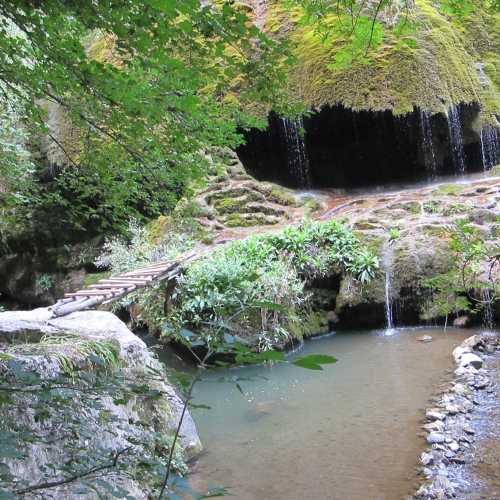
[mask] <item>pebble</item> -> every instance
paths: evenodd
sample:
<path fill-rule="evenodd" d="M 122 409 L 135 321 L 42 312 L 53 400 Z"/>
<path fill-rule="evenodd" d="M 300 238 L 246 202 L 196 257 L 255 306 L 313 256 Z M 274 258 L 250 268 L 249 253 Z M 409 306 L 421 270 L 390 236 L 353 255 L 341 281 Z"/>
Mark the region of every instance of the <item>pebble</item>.
<path fill-rule="evenodd" d="M 458 395 L 465 395 L 469 392 L 463 383 L 456 383 L 453 388 L 453 392 L 454 392 Z"/>
<path fill-rule="evenodd" d="M 452 415 L 456 415 L 458 413 L 460 413 L 460 408 L 456 405 L 450 405 L 452 404 L 445 406 L 445 410 L 448 414 Z"/>
<path fill-rule="evenodd" d="M 431 432 L 427 437 L 427 442 L 431 444 L 438 443 L 444 443 L 447 437 L 443 434 L 438 432 Z"/>
<path fill-rule="evenodd" d="M 440 431 L 444 430 L 444 423 L 440 420 L 436 420 L 434 421 L 424 425 L 423 428 L 429 431 Z"/>
<path fill-rule="evenodd" d="M 443 413 L 438 411 L 432 410 L 428 410 L 426 413 L 426 417 L 430 420 L 444 420 L 446 417 L 447 416 Z"/>
<path fill-rule="evenodd" d="M 421 463 L 425 466 L 430 465 L 434 463 L 434 456 L 430 453 L 423 452 L 421 455 Z"/>
<path fill-rule="evenodd" d="M 488 380 L 484 379 L 476 379 L 473 384 L 476 389 L 483 389 L 487 387 L 488 385 Z"/>
<path fill-rule="evenodd" d="M 429 335 L 422 335 L 424 336 L 417 337 L 416 340 L 422 342 L 431 342 L 433 339 L 433 337 Z"/>
<path fill-rule="evenodd" d="M 484 351 L 488 351 L 492 347 L 489 342 L 480 336 L 476 335 L 463 342 L 461 346 L 454 349 L 453 354 L 456 363 L 455 382 L 449 385 L 442 396 L 434 401 L 435 407 L 427 409 L 426 413 L 427 423 L 422 426 L 428 433 L 426 439 L 430 447 L 420 455 L 420 461 L 423 466 L 422 471 L 428 481 L 417 491 L 416 498 L 427 499 L 450 499 L 456 496 L 456 490 L 460 485 L 449 480 L 447 476 L 453 469 L 451 464 L 466 464 L 475 439 L 475 431 L 471 423 L 472 417 L 470 413 L 475 405 L 479 405 L 480 401 L 474 397 L 474 391 L 483 389 L 487 392 L 493 391 L 488 371 L 483 368 L 483 359 L 472 351 L 478 352 L 478 346 L 484 346 Z M 425 341 L 423 337 L 416 340 Z"/>

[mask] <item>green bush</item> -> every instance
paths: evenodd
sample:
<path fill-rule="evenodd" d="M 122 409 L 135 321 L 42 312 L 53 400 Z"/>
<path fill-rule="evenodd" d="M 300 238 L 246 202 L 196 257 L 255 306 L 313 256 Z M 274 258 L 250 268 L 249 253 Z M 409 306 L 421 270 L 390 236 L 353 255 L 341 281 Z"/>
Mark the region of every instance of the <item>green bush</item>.
<path fill-rule="evenodd" d="M 302 329 L 296 327 L 309 308 L 309 295 L 306 289 L 307 283 L 314 278 L 338 272 L 346 272 L 363 282 L 369 281 L 374 275 L 378 266 L 378 260 L 372 253 L 362 248 L 359 242 L 350 230 L 340 222 L 332 221 L 324 223 L 305 223 L 298 227 L 291 227 L 276 235 L 257 236 L 234 242 L 192 265 L 180 280 L 174 298 L 174 309 L 163 329 L 165 336 L 175 336 L 185 328 L 192 329 L 199 333 L 203 342 L 208 344 L 218 335 L 223 334 L 251 338 L 253 343 L 264 350 L 277 345 L 284 345 Z"/>

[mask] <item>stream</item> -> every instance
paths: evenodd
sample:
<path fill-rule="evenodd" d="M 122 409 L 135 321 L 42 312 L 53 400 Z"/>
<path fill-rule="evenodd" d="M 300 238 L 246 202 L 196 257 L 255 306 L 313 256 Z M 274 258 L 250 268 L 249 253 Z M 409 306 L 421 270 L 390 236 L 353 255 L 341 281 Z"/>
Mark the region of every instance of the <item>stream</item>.
<path fill-rule="evenodd" d="M 234 498 L 245 500 L 275 499 L 279 500 L 326 499 L 353 500 L 400 499 L 412 493 L 417 485 L 416 469 L 420 453 L 425 445 L 420 429 L 425 409 L 431 397 L 437 394 L 441 385 L 451 378 L 453 348 L 478 330 L 449 329 L 421 327 L 391 330 L 390 336 L 384 330 L 343 332 L 307 341 L 299 355 L 316 353 L 334 355 L 339 363 L 327 366 L 321 372 L 302 369 L 290 364 L 213 370 L 196 388 L 194 403 L 211 406 L 210 410 L 194 409 L 193 413 L 206 451 L 195 464 L 190 479 L 192 486 L 199 491 L 212 486 L 225 486 Z M 416 339 L 424 335 L 432 335 L 433 342 L 421 342 Z M 238 380 L 242 393 L 234 382 L 220 382 L 221 378 Z"/>

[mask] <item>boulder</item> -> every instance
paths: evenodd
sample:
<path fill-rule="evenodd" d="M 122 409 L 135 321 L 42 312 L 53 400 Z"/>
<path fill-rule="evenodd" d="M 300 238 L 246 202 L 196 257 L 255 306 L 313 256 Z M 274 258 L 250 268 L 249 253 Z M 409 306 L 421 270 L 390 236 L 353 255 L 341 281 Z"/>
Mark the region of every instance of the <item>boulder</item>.
<path fill-rule="evenodd" d="M 483 360 L 477 355 L 473 353 L 469 352 L 467 352 L 462 355 L 459 360 L 459 365 L 462 367 L 467 367 L 471 366 L 477 369 L 481 368 L 483 364 Z"/>
<path fill-rule="evenodd" d="M 50 310 L 42 308 L 31 311 L 0 312 L 0 376 L 20 377 L 18 384 L 29 383 L 36 375 L 48 384 L 68 381 L 68 367 L 75 375 L 98 370 L 100 366 L 94 360 L 103 349 L 112 349 L 118 360 L 109 366 L 99 377 L 111 377 L 107 384 L 92 386 L 90 405 L 84 392 L 71 392 L 70 408 L 73 415 L 69 424 L 83 431 L 61 433 L 61 421 L 65 421 L 64 410 L 60 405 L 55 405 L 40 427 L 33 413 L 30 391 L 16 395 L 16 404 L 0 406 L 0 418 L 4 422 L 12 422 L 31 433 L 35 431 L 45 439 L 23 442 L 19 450 L 26 455 L 22 460 L 9 459 L 5 463 L 19 484 L 29 484 L 53 478 L 52 466 L 64 464 L 75 450 L 84 448 L 111 456 L 116 450 L 133 448 L 127 460 L 137 464 L 150 460 L 156 454 L 165 455 L 163 439 L 172 439 L 185 405 L 164 374 L 164 368 L 148 350 L 144 342 L 136 336 L 113 313 L 102 311 L 85 311 L 58 318 L 52 318 Z M 147 499 L 152 487 L 150 476 L 114 473 L 108 481 L 115 487 L 122 488 L 139 499 Z M 186 410 L 180 431 L 179 448 L 187 459 L 194 456 L 203 449 L 191 414 Z M 68 486 L 52 489 L 45 498 L 74 498 L 82 484 L 76 481 Z M 57 442 L 53 447 L 44 442 Z M 97 498 L 85 495 L 79 498 Z M 53 436 L 60 436 L 54 441 Z"/>

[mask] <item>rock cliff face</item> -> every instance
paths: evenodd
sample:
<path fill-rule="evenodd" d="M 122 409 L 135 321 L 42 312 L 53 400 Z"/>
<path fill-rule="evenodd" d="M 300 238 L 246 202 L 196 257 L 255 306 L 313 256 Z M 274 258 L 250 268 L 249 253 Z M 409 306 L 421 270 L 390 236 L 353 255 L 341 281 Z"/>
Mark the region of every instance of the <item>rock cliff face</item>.
<path fill-rule="evenodd" d="M 468 222 L 481 236 L 484 242 L 494 246 L 500 243 L 500 186 L 498 180 L 459 184 L 446 184 L 379 196 L 375 195 L 357 198 L 336 212 L 339 217 L 345 217 L 363 240 L 377 250 L 381 264 L 381 271 L 376 279 L 367 285 L 357 287 L 347 276 L 340 284 L 335 308 L 343 326 L 383 326 L 386 321 L 386 308 L 389 300 L 396 324 L 416 324 L 426 319 L 433 319 L 430 304 L 433 298 L 430 289 L 425 286 L 426 280 L 451 269 L 455 264 L 449 246 L 449 229 L 458 221 Z M 390 233 L 394 233 L 394 239 L 390 241 Z M 390 290 L 386 289 L 389 278 Z"/>
<path fill-rule="evenodd" d="M 2 439 L 14 439 L 16 454 L 6 458 L 4 453 L 0 455 L 0 489 L 20 491 L 24 488 L 46 482 L 57 482 L 83 473 L 82 477 L 56 487 L 35 491 L 32 495 L 42 494 L 44 498 L 70 498 L 81 494 L 85 498 L 101 498 L 112 491 L 125 491 L 143 500 L 158 486 L 159 478 L 153 473 L 155 464 L 165 463 L 172 437 L 179 419 L 183 404 L 164 375 L 162 368 L 149 352 L 145 344 L 111 313 L 94 311 L 75 313 L 62 318 L 52 319 L 48 309 L 0 313 L 0 375 L 4 382 L 20 390 L 0 406 Z M 198 453 L 202 447 L 194 423 L 188 412 L 182 426 L 176 466 L 181 473 L 185 470 L 184 460 Z M 98 473 L 86 474 L 90 469 L 104 465 L 108 466 Z M 116 464 L 111 464 L 118 453 Z"/>

